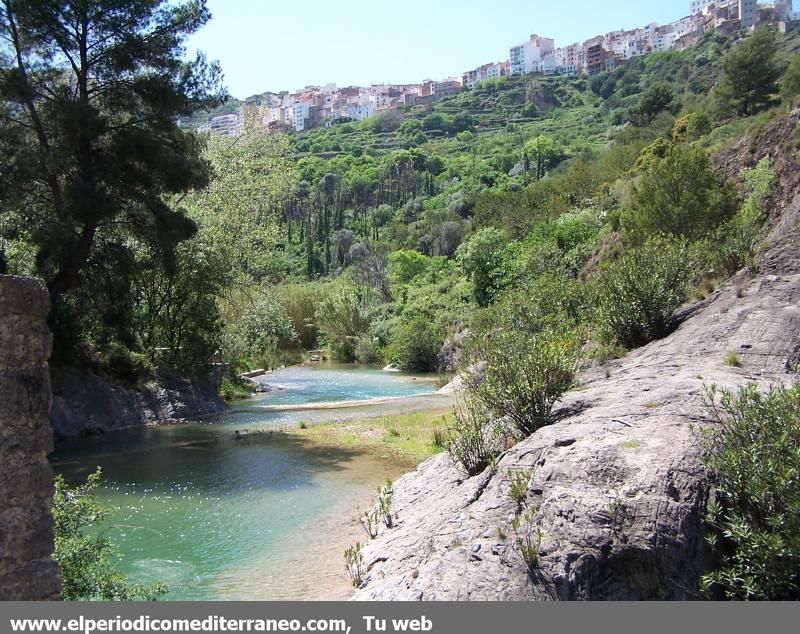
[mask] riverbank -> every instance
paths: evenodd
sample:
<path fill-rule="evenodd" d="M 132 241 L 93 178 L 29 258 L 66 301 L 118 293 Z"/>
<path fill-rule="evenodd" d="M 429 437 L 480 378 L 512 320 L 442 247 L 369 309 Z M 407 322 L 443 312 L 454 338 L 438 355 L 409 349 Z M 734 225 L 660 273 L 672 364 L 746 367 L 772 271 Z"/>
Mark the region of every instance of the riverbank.
<path fill-rule="evenodd" d="M 301 422 L 297 429 L 284 432 L 318 451 L 351 451 L 358 457 L 344 466 L 336 477 L 345 480 L 353 479 L 357 473 L 362 480 L 379 472 L 385 479 L 396 480 L 430 457 L 444 451 L 443 440 L 452 417 L 452 408 L 440 407 L 434 410 L 307 425 Z M 354 590 L 343 568 L 343 552 L 357 542 L 363 543 L 369 540 L 359 520 L 364 511 L 375 504 L 376 492 L 372 491 L 342 505 L 288 538 L 285 549 L 287 553 L 297 552 L 299 542 L 313 544 L 315 558 L 295 558 L 290 567 L 298 572 L 290 581 L 279 584 L 269 593 L 277 600 L 344 600 L 352 596 Z M 272 575 L 256 562 L 244 577 L 252 576 L 254 583 L 244 585 L 249 588 L 236 598 L 244 600 L 260 598 L 252 589 L 272 582 Z"/>
<path fill-rule="evenodd" d="M 358 419 L 342 422 L 335 422 L 312 424 L 300 423 L 300 428 L 287 432 L 317 445 L 348 448 L 375 452 L 379 456 L 396 462 L 404 467 L 413 468 L 426 459 L 444 450 L 444 440 L 452 418 L 452 408 L 442 406 L 431 410 Z"/>

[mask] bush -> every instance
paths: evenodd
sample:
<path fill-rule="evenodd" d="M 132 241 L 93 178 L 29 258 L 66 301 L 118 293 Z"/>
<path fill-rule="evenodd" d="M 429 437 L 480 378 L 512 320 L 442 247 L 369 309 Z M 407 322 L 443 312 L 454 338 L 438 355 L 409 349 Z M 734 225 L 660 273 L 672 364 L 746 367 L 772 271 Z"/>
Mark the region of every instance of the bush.
<path fill-rule="evenodd" d="M 388 350 L 388 359 L 402 370 L 425 372 L 437 371 L 438 365 L 438 356 L 443 346 L 446 335 L 445 329 L 429 316 L 420 314 L 402 322 L 393 330 Z"/>
<path fill-rule="evenodd" d="M 326 296 L 320 300 L 316 312 L 316 321 L 327 342 L 332 360 L 343 362 L 352 362 L 356 359 L 355 351 L 360 337 L 369 331 L 372 307 L 366 295 L 357 288 L 349 285 L 342 285 L 334 289 Z"/>
<path fill-rule="evenodd" d="M 109 376 L 120 380 L 128 384 L 133 385 L 151 378 L 155 375 L 155 367 L 145 355 L 128 350 L 125 346 L 117 342 L 113 342 L 107 351 L 101 355 L 101 369 Z"/>
<path fill-rule="evenodd" d="M 99 469 L 90 476 L 85 483 L 75 487 L 68 486 L 60 475 L 55 477 L 55 494 L 52 507 L 55 537 L 55 549 L 52 558 L 58 562 L 62 579 L 62 598 L 67 601 L 86 600 L 120 601 L 143 600 L 155 600 L 167 591 L 166 586 L 158 584 L 148 587 L 129 583 L 125 575 L 117 570 L 114 565 L 115 549 L 108 540 L 101 536 L 91 537 L 109 516 L 109 511 L 96 502 L 95 493 L 100 483 L 101 473 Z"/>
<path fill-rule="evenodd" d="M 454 410 L 454 422 L 450 431 L 447 449 L 453 460 L 462 467 L 470 477 L 482 473 L 494 460 L 497 454 L 496 442 L 497 434 L 494 424 L 484 407 L 474 400 L 468 399 L 464 405 L 455 405 Z"/>
<path fill-rule="evenodd" d="M 702 577 L 701 588 L 712 597 L 745 600 L 797 600 L 800 596 L 800 443 L 800 386 L 774 388 L 762 394 L 755 385 L 748 385 L 735 393 L 710 387 L 705 402 L 716 425 L 698 432 L 707 453 L 706 464 L 714 474 L 718 499 L 709 505 L 708 520 L 713 530 L 708 538 L 719 557 L 719 566 Z"/>
<path fill-rule="evenodd" d="M 674 145 L 666 149 L 663 160 L 654 160 L 647 163 L 640 184 L 634 188 L 630 207 L 624 211 L 621 219 L 623 231 L 627 237 L 638 243 L 642 243 L 652 236 L 662 234 L 696 240 L 704 237 L 734 213 L 736 204 L 735 191 L 727 184 L 722 184 L 712 169 L 709 159 L 702 149 L 694 146 Z"/>
<path fill-rule="evenodd" d="M 383 358 L 377 342 L 375 338 L 368 334 L 360 336 L 357 340 L 355 350 L 355 358 L 358 363 L 368 365 L 381 363 Z"/>
<path fill-rule="evenodd" d="M 564 393 L 572 387 L 576 368 L 577 346 L 575 334 L 569 331 L 547 329 L 531 334 L 509 329 L 501 329 L 490 334 L 486 342 L 483 356 L 485 363 L 482 369 L 482 377 L 473 377 L 471 394 L 492 413 L 509 419 L 519 433 L 527 437 L 543 426 L 549 423 L 553 406 Z"/>
<path fill-rule="evenodd" d="M 242 400 L 250 397 L 253 393 L 253 386 L 236 377 L 230 378 L 224 376 L 218 391 L 221 398 L 227 402 L 237 400 Z"/>
<path fill-rule="evenodd" d="M 600 276 L 598 292 L 598 317 L 608 336 L 627 348 L 635 348 L 668 334 L 673 313 L 687 298 L 690 287 L 696 278 L 699 265 L 694 252 L 685 241 L 650 240 L 646 245 L 631 250 L 607 268 Z"/>
<path fill-rule="evenodd" d="M 749 185 L 751 192 L 744 204 L 734 217 L 715 231 L 711 239 L 715 246 L 714 265 L 721 273 L 731 275 L 745 266 L 752 266 L 761 235 L 764 218 L 762 209 L 764 201 L 771 192 L 775 177 L 769 158 L 764 158 L 753 168 L 744 173 L 744 180 Z"/>
<path fill-rule="evenodd" d="M 467 241 L 458 247 L 457 256 L 466 274 L 472 282 L 474 298 L 478 305 L 484 307 L 490 304 L 501 290 L 507 286 L 505 259 L 505 249 L 508 241 L 501 232 L 491 226 L 478 231 Z"/>

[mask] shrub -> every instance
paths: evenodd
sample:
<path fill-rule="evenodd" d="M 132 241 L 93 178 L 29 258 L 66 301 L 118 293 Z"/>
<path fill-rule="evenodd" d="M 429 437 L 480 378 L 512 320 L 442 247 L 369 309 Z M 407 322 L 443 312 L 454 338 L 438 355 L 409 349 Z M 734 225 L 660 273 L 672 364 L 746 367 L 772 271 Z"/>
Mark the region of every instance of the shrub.
<path fill-rule="evenodd" d="M 367 298 L 366 294 L 356 287 L 348 285 L 339 285 L 320 300 L 315 313 L 317 323 L 328 344 L 331 358 L 336 361 L 345 362 L 351 362 L 355 360 L 355 352 L 359 337 L 369 331 L 372 307 Z"/>
<path fill-rule="evenodd" d="M 800 597 L 800 444 L 800 386 L 789 388 L 777 387 L 764 394 L 753 384 L 733 392 L 710 387 L 706 395 L 706 405 L 715 424 L 697 432 L 707 452 L 706 463 L 715 476 L 717 500 L 709 504 L 708 521 L 713 530 L 707 538 L 719 556 L 719 565 L 702 578 L 701 588 L 712 597 L 734 599 L 795 600 Z"/>
<path fill-rule="evenodd" d="M 490 417 L 484 408 L 476 401 L 468 399 L 464 405 L 455 405 L 454 410 L 454 422 L 451 430 L 448 451 L 455 462 L 461 465 L 469 476 L 473 476 L 483 472 L 493 461 L 497 454 L 496 447 L 496 431 Z"/>
<path fill-rule="evenodd" d="M 483 352 L 484 364 L 481 377 L 474 377 L 471 389 L 472 395 L 492 413 L 500 417 L 507 417 L 519 433 L 527 437 L 543 426 L 549 423 L 553 406 L 564 393 L 572 387 L 576 368 L 577 344 L 574 332 L 548 329 L 531 334 L 511 329 L 503 329 L 490 333 Z"/>
<path fill-rule="evenodd" d="M 514 548 L 525 563 L 530 575 L 533 575 L 539 566 L 539 551 L 541 544 L 543 535 L 541 529 L 535 526 L 534 515 L 534 511 L 531 510 L 522 515 L 516 515 L 513 519 L 511 524 L 514 535 Z"/>
<path fill-rule="evenodd" d="M 436 370 L 438 366 L 438 355 L 443 346 L 446 335 L 445 329 L 432 317 L 423 314 L 419 314 L 407 320 L 403 319 L 393 331 L 388 350 L 388 358 L 401 369 L 408 371 L 430 372 Z"/>
<path fill-rule="evenodd" d="M 745 266 L 753 267 L 754 257 L 760 240 L 764 217 L 762 209 L 765 200 L 771 192 L 776 177 L 769 158 L 764 158 L 753 168 L 744 172 L 743 176 L 751 191 L 743 206 L 732 219 L 716 230 L 711 238 L 714 248 L 714 265 L 723 274 L 733 274 Z"/>
<path fill-rule="evenodd" d="M 101 368 L 104 373 L 133 386 L 139 382 L 155 377 L 155 367 L 145 355 L 131 351 L 118 342 L 112 342 L 106 352 L 101 355 Z"/>
<path fill-rule="evenodd" d="M 166 585 L 158 583 L 149 587 L 131 584 L 123 573 L 119 572 L 114 566 L 115 550 L 112 544 L 102 536 L 92 537 L 109 516 L 109 511 L 98 504 L 95 498 L 96 491 L 100 484 L 101 474 L 100 468 L 82 484 L 74 487 L 68 486 L 59 474 L 55 479 L 55 494 L 52 507 L 55 537 L 55 547 L 53 558 L 59 564 L 62 581 L 62 598 L 69 601 L 84 600 L 122 601 L 141 600 L 154 600 L 167 592 Z"/>
<path fill-rule="evenodd" d="M 693 146 L 674 145 L 666 149 L 663 160 L 647 161 L 640 184 L 634 188 L 630 207 L 624 210 L 621 220 L 623 231 L 627 237 L 638 243 L 642 243 L 652 236 L 660 234 L 684 237 L 691 240 L 702 238 L 732 215 L 735 209 L 736 196 L 732 186 L 722 183 L 712 169 L 708 157 L 701 148 Z"/>
<path fill-rule="evenodd" d="M 242 400 L 251 396 L 253 392 L 253 386 L 236 377 L 223 377 L 221 384 L 218 391 L 221 398 L 226 401 Z"/>
<path fill-rule="evenodd" d="M 493 227 L 482 229 L 476 233 L 467 241 L 458 247 L 457 256 L 466 274 L 472 282 L 474 298 L 478 305 L 484 307 L 491 303 L 499 292 L 507 286 L 505 259 L 505 251 L 507 240 L 502 233 Z"/>
<path fill-rule="evenodd" d="M 375 338 L 369 335 L 362 335 L 357 340 L 354 353 L 357 361 L 362 364 L 375 364 L 382 362 L 382 356 Z"/>
<path fill-rule="evenodd" d="M 386 484 L 378 487 L 378 512 L 387 528 L 392 528 L 393 524 L 393 515 L 392 511 L 393 495 L 393 484 L 388 478 Z"/>
<path fill-rule="evenodd" d="M 344 556 L 345 560 L 345 568 L 352 581 L 353 587 L 360 587 L 363 582 L 363 569 L 364 561 L 360 541 L 354 545 L 345 550 Z"/>
<path fill-rule="evenodd" d="M 741 367 L 742 365 L 741 360 L 738 354 L 734 352 L 729 352 L 725 357 L 724 361 L 725 365 L 732 367 Z"/>
<path fill-rule="evenodd" d="M 632 249 L 607 268 L 600 276 L 598 292 L 598 317 L 608 336 L 627 348 L 635 348 L 669 333 L 672 313 L 686 300 L 691 285 L 696 278 L 699 265 L 692 249 L 683 241 L 652 240 L 642 247 Z"/>
<path fill-rule="evenodd" d="M 520 510 L 525 503 L 532 474 L 530 470 L 515 470 L 511 476 L 509 488 L 509 496 L 515 503 Z"/>

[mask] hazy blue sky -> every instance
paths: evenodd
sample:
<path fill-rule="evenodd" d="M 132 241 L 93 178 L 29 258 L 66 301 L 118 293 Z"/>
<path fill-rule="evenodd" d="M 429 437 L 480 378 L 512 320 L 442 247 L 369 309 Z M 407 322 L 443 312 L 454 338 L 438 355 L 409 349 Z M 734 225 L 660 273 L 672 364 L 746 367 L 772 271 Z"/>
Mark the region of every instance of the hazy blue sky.
<path fill-rule="evenodd" d="M 241 98 L 268 90 L 293 90 L 309 84 L 326 83 L 367 85 L 373 82 L 411 82 L 457 75 L 482 63 L 507 59 L 509 47 L 524 41 L 533 33 L 555 38 L 557 47 L 616 29 L 642 26 L 650 22 L 668 22 L 688 14 L 689 0 L 548 0 L 399 0 L 387 1 L 307 0 L 208 0 L 213 16 L 211 22 L 189 41 L 189 50 L 200 49 L 221 62 L 231 95 Z"/>

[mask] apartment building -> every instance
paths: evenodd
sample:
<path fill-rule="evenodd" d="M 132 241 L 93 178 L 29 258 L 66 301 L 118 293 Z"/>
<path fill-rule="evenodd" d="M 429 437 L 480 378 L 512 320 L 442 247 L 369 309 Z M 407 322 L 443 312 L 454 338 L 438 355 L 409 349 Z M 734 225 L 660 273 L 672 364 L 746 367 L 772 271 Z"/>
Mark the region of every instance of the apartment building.
<path fill-rule="evenodd" d="M 198 132 L 208 132 L 223 136 L 233 137 L 238 136 L 241 132 L 243 120 L 243 114 L 241 108 L 236 113 L 214 116 L 205 124 L 198 127 Z"/>
<path fill-rule="evenodd" d="M 446 80 L 433 83 L 432 93 L 436 101 L 439 100 L 454 96 L 460 92 L 463 88 L 461 78 L 450 78 Z"/>
<path fill-rule="evenodd" d="M 464 88 L 471 89 L 477 84 L 488 79 L 505 76 L 509 74 L 510 65 L 509 62 L 484 64 L 475 69 L 468 71 L 462 75 L 462 85 Z"/>
<path fill-rule="evenodd" d="M 509 54 L 510 74 L 520 74 L 544 72 L 546 66 L 555 70 L 555 62 L 554 58 L 555 44 L 554 39 L 541 37 L 534 33 L 527 42 L 511 48 Z M 548 57 L 548 63 L 543 61 Z"/>

